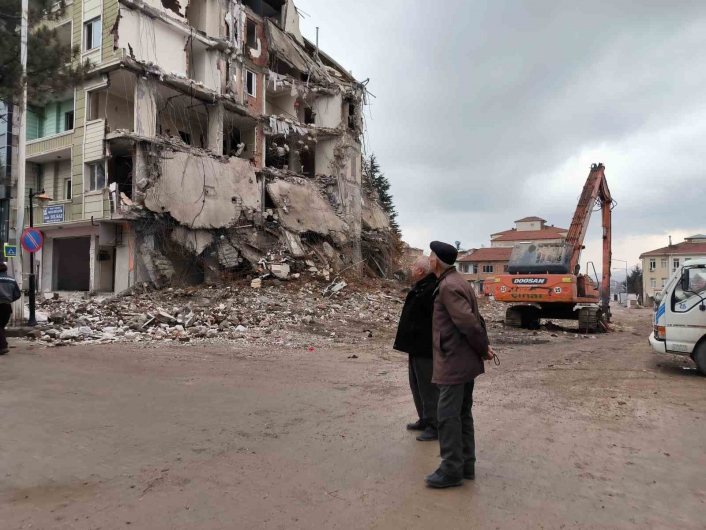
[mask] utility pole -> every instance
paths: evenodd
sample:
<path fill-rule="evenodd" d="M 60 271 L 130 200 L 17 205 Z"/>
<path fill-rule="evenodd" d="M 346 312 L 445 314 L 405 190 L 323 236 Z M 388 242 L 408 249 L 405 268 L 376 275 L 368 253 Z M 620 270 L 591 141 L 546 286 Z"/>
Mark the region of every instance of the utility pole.
<path fill-rule="evenodd" d="M 24 228 L 25 191 L 26 179 L 25 173 L 26 159 L 26 122 L 27 100 L 27 64 L 28 42 L 28 0 L 22 0 L 21 7 L 21 30 L 20 37 L 22 78 L 21 76 L 22 96 L 19 107 L 20 118 L 18 146 L 18 171 L 17 194 L 17 222 L 15 231 L 17 244 L 19 241 L 19 237 Z M 21 288 L 23 287 L 23 252 L 18 244 L 19 259 L 16 260 L 17 269 L 14 274 Z M 24 310 L 24 301 L 22 297 L 20 301 L 21 307 L 19 315 L 22 321 Z"/>

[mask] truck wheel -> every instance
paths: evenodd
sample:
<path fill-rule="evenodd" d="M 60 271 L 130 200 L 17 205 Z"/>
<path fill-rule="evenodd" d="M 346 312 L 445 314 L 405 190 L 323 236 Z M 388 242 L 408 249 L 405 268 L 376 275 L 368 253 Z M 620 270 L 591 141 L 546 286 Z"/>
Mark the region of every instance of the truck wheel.
<path fill-rule="evenodd" d="M 703 342 L 699 345 L 698 345 L 693 355 L 693 359 L 695 362 L 699 371 L 702 375 L 706 376 L 706 342 Z"/>

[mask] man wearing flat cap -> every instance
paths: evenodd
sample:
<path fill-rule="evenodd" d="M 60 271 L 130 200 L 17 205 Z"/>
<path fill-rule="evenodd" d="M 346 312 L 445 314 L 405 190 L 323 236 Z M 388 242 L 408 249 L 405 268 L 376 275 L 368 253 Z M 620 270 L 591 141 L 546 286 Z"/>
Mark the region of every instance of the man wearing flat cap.
<path fill-rule="evenodd" d="M 435 240 L 430 246 L 432 252 L 430 258 L 431 268 L 438 278 L 438 286 L 434 303 L 433 322 L 433 383 L 437 384 L 440 392 L 437 415 L 439 440 L 442 461 L 438 469 L 426 478 L 426 482 L 430 487 L 443 488 L 461 485 L 464 478 L 470 480 L 475 478 L 475 452 L 474 429 L 471 409 L 474 379 L 484 372 L 484 360 L 492 359 L 493 352 L 489 345 L 486 331 L 479 312 L 474 292 L 454 266 L 458 253 L 456 247 Z"/>

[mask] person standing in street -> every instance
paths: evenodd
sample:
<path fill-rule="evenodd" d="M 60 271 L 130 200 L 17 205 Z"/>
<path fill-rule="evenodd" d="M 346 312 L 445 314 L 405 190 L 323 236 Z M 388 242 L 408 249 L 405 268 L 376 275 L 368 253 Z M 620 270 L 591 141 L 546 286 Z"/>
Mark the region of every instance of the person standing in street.
<path fill-rule="evenodd" d="M 437 276 L 430 271 L 430 262 L 428 257 L 419 257 L 412 266 L 412 278 L 415 283 L 405 300 L 393 348 L 409 354 L 409 382 L 418 416 L 418 420 L 407 425 L 407 430 L 424 431 L 417 436 L 418 441 L 433 441 L 438 439 L 437 420 L 437 412 L 439 393 L 438 387 L 432 383 L 433 360 L 432 349 L 432 321 L 434 294 L 437 284 Z"/>
<path fill-rule="evenodd" d="M 430 246 L 432 252 L 430 258 L 431 269 L 438 277 L 433 317 L 433 382 L 439 386 L 438 423 L 440 450 L 442 460 L 439 468 L 425 479 L 429 487 L 442 488 L 462 485 L 463 479 L 473 480 L 475 476 L 475 444 L 472 412 L 474 381 L 476 377 L 484 372 L 484 360 L 492 359 L 494 354 L 489 344 L 487 335 L 473 290 L 454 266 L 458 253 L 456 247 L 435 240 Z"/>
<path fill-rule="evenodd" d="M 12 303 L 21 297 L 21 292 L 15 279 L 7 274 L 7 265 L 4 263 L 0 263 L 0 355 L 8 353 L 9 349 L 6 334 L 6 327 L 9 322 L 12 312 Z"/>

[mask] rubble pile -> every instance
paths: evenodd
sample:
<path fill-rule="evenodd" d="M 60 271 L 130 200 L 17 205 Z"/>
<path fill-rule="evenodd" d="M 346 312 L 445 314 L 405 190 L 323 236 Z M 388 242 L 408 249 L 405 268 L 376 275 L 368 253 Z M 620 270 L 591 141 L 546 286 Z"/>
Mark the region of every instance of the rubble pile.
<path fill-rule="evenodd" d="M 70 343 L 175 342 L 188 343 L 192 341 L 234 342 L 261 345 L 276 345 L 293 347 L 330 345 L 334 343 L 353 344 L 367 340 L 378 334 L 390 335 L 396 328 L 404 297 L 399 283 L 380 281 L 372 289 L 349 285 L 341 279 L 329 284 L 314 282 L 285 283 L 274 280 L 259 283 L 254 288 L 248 280 L 224 286 L 155 290 L 142 285 L 118 297 L 83 300 L 48 299 L 39 303 L 40 310 L 48 316 L 48 323 L 37 330 L 35 338 L 51 346 L 60 346 Z"/>

